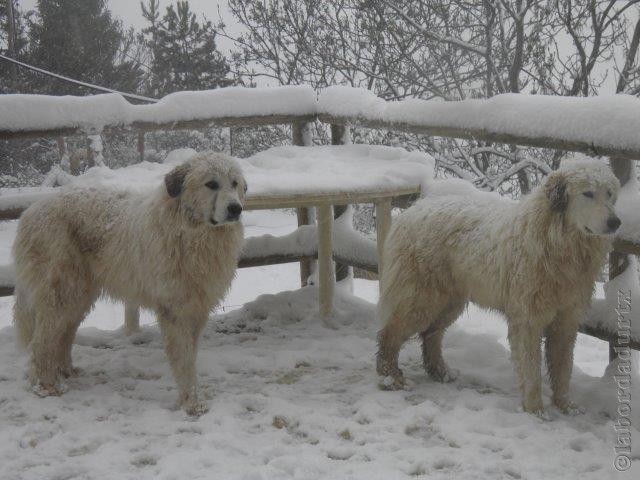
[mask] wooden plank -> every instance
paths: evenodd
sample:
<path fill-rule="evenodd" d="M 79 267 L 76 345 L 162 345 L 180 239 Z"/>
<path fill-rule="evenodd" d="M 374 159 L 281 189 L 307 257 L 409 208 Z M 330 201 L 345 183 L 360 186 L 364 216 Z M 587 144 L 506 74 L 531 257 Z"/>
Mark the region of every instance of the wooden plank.
<path fill-rule="evenodd" d="M 378 129 L 382 129 L 434 136 L 465 139 L 472 139 L 497 143 L 512 144 L 523 146 L 581 152 L 591 155 L 603 155 L 610 156 L 614 155 L 621 159 L 632 160 L 640 158 L 640 150 L 616 148 L 608 146 L 596 145 L 591 142 L 563 140 L 549 137 L 529 137 L 522 135 L 507 134 L 491 132 L 485 129 L 462 128 L 445 126 L 417 124 L 398 122 L 391 122 L 363 117 L 335 116 L 321 113 L 318 117 L 323 123 L 348 125 Z"/>
<path fill-rule="evenodd" d="M 131 303 L 125 302 L 125 327 L 124 329 L 127 336 L 140 331 L 139 316 L 139 306 Z"/>
<path fill-rule="evenodd" d="M 311 131 L 311 124 L 307 123 L 301 123 L 297 122 L 292 124 L 292 144 L 298 146 L 312 146 Z M 296 208 L 298 227 L 315 223 L 315 211 L 310 207 L 300 207 Z M 300 262 L 300 279 L 302 287 L 306 286 L 313 271 L 313 260 L 304 257 Z"/>
<path fill-rule="evenodd" d="M 390 199 L 386 199 L 375 204 L 376 218 L 377 249 L 378 259 L 379 287 L 382 288 L 382 273 L 384 266 L 382 260 L 385 241 L 391 226 L 391 221 L 392 203 Z"/>
<path fill-rule="evenodd" d="M 81 127 L 66 127 L 51 129 L 14 131 L 10 130 L 0 130 L 0 140 L 47 137 L 68 136 L 104 133 L 108 135 L 121 133 L 144 132 L 163 130 L 205 129 L 216 127 L 231 127 L 288 124 L 296 122 L 310 122 L 316 120 L 316 115 L 266 115 L 264 116 L 229 117 L 221 117 L 179 121 L 165 123 L 137 122 L 127 125 L 106 125 L 100 130 Z"/>
<path fill-rule="evenodd" d="M 617 335 L 613 332 L 604 329 L 581 325 L 579 328 L 579 332 L 608 342 L 612 344 L 616 345 L 617 339 Z M 636 350 L 640 350 L 640 341 L 635 340 L 632 338 L 628 344 L 622 344 L 619 346 L 626 346 L 632 349 Z"/>
<path fill-rule="evenodd" d="M 631 265 L 630 257 L 625 253 L 615 249 L 609 255 L 609 281 L 610 281 L 623 274 Z M 617 156 L 610 157 L 610 165 L 613 172 L 620 182 L 620 185 L 623 186 L 628 183 L 635 171 L 634 164 L 623 159 Z M 617 335 L 609 341 L 609 362 L 614 360 L 618 357 L 615 348 L 619 345 Z"/>
<path fill-rule="evenodd" d="M 283 194 L 249 196 L 245 201 L 245 209 L 252 210 L 286 208 L 293 208 L 305 206 L 334 205 L 341 204 L 364 203 L 374 203 L 377 199 L 416 194 L 420 192 L 420 187 L 416 185 L 408 187 L 385 189 L 384 188 L 363 190 L 352 192 L 345 192 L 341 191 L 337 192 L 315 193 Z"/>
<path fill-rule="evenodd" d="M 140 162 L 144 161 L 145 153 L 145 133 L 143 132 L 138 132 L 137 137 L 137 149 L 139 160 Z"/>
<path fill-rule="evenodd" d="M 319 284 L 319 309 L 320 315 L 325 317 L 329 315 L 333 308 L 333 296 L 334 284 L 332 250 L 333 210 L 331 206 L 327 205 L 322 205 L 317 208 L 318 234 L 318 262 Z"/>
<path fill-rule="evenodd" d="M 640 243 L 635 243 L 631 241 L 622 239 L 616 238 L 613 245 L 615 251 L 626 254 L 636 255 L 640 255 Z"/>
<path fill-rule="evenodd" d="M 350 143 L 350 134 L 349 127 L 344 124 L 330 124 L 331 141 L 331 145 L 344 145 Z M 335 270 L 336 281 L 340 281 L 349 277 L 353 273 L 349 265 L 340 263 L 336 263 Z M 335 203 L 333 213 L 335 219 L 337 219 L 347 212 L 348 204 L 341 204 Z"/>

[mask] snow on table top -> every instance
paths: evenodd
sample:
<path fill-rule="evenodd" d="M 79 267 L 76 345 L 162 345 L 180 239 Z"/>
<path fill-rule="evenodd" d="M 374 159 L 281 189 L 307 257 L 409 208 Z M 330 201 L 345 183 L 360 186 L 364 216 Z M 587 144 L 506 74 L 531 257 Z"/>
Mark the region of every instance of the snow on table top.
<path fill-rule="evenodd" d="M 395 147 L 364 145 L 347 145 L 343 146 L 301 147 L 288 146 L 272 148 L 254 155 L 241 162 L 245 175 L 248 179 L 250 196 L 275 196 L 291 194 L 320 194 L 346 191 L 351 192 L 375 190 L 392 190 L 398 188 L 414 188 L 419 187 L 423 179 L 433 177 L 433 159 L 427 154 L 420 152 L 409 152 L 402 148 Z"/>
<path fill-rule="evenodd" d="M 461 101 L 420 100 L 415 99 L 393 102 L 387 102 L 368 90 L 337 86 L 331 86 L 319 94 L 318 113 L 341 117 L 358 117 L 395 123 L 405 123 L 414 125 L 463 129 L 482 130 L 498 134 L 507 134 L 535 138 L 551 138 L 560 140 L 592 143 L 596 146 L 640 150 L 640 99 L 629 95 L 600 96 L 587 98 L 518 94 L 501 94 L 488 99 L 473 99 Z"/>
<path fill-rule="evenodd" d="M 45 130 L 61 128 L 79 128 L 89 131 L 98 131 L 107 126 L 127 125 L 136 122 L 146 122 L 162 124 L 180 121 L 229 117 L 284 115 L 314 115 L 316 111 L 316 93 L 308 86 L 285 86 L 287 87 L 259 88 L 229 87 L 214 90 L 177 92 L 169 95 L 152 105 L 132 105 L 119 94 L 106 94 L 81 97 L 13 94 L 0 96 L 0 130 L 14 131 L 33 130 Z"/>

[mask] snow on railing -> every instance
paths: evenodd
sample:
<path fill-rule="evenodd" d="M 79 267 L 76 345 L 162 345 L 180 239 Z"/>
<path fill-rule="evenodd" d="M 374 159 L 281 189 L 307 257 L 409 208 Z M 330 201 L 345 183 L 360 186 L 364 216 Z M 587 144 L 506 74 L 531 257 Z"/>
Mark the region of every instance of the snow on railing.
<path fill-rule="evenodd" d="M 271 124 L 313 120 L 316 116 L 316 94 L 312 88 L 304 86 L 290 86 L 269 88 L 251 88 L 233 87 L 202 91 L 189 91 L 173 93 L 150 105 L 132 105 L 119 94 L 106 94 L 80 97 L 12 94 L 0 96 L 0 138 L 18 138 L 28 136 L 53 136 L 133 130 L 137 131 L 221 126 Z"/>
<path fill-rule="evenodd" d="M 421 100 L 385 101 L 368 90 L 336 86 L 324 89 L 318 94 L 308 86 L 285 86 L 270 88 L 254 88 L 232 87 L 206 91 L 173 93 L 150 105 L 132 105 L 117 93 L 82 97 L 33 95 L 0 95 L 0 138 L 12 138 L 28 136 L 63 135 L 119 131 L 132 131 L 306 122 L 317 118 L 328 123 L 357 125 L 449 137 L 468 138 L 495 142 L 617 156 L 633 159 L 640 158 L 640 99 L 627 95 L 600 96 L 587 98 L 518 94 L 505 94 L 486 99 L 455 101 Z"/>

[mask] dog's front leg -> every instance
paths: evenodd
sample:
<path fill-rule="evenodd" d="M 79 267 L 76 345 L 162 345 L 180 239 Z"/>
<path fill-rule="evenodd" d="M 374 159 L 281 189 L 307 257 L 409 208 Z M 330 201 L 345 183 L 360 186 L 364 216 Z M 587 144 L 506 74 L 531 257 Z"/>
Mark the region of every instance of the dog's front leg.
<path fill-rule="evenodd" d="M 198 394 L 196 367 L 197 343 L 200 332 L 205 322 L 188 316 L 175 315 L 175 313 L 165 311 L 158 314 L 166 352 L 171 368 L 179 389 L 179 402 L 183 409 L 190 415 L 200 416 L 208 411 L 208 407 L 205 402 L 200 401 Z"/>
<path fill-rule="evenodd" d="M 521 319 L 512 319 L 509 325 L 508 334 L 512 358 L 519 378 L 520 388 L 522 395 L 522 404 L 524 411 L 540 416 L 544 415 L 541 386 L 541 351 L 542 329 L 527 323 Z"/>
<path fill-rule="evenodd" d="M 553 393 L 552 401 L 563 413 L 576 414 L 581 412 L 580 408 L 569 400 L 569 390 L 573 361 L 573 352 L 578 330 L 578 316 L 570 313 L 565 315 L 561 313 L 555 321 L 547 327 L 546 332 L 545 352 L 547 366 Z"/>

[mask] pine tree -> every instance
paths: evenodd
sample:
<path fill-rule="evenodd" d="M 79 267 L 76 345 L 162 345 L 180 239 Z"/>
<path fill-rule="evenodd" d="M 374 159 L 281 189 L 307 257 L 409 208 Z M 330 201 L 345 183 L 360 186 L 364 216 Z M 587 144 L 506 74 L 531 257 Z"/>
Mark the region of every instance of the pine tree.
<path fill-rule="evenodd" d="M 27 44 L 24 23 L 24 17 L 16 0 L 8 0 L 0 4 L 0 53 L 19 60 L 24 56 L 25 48 Z M 0 70 L 0 93 L 17 93 L 19 86 L 24 86 L 25 80 L 23 72 L 17 67 L 6 62 L 2 62 Z M 13 22 L 11 22 L 9 8 L 10 3 L 13 8 L 11 12 Z"/>
<path fill-rule="evenodd" d="M 232 80 L 227 77 L 230 70 L 227 60 L 217 49 L 214 29 L 210 21 L 198 22 L 195 14 L 191 11 L 188 1 L 179 1 L 174 5 L 169 5 L 161 19 L 158 9 L 158 0 L 149 0 L 148 4 L 141 3 L 142 12 L 149 25 L 143 32 L 143 39 L 150 51 L 152 59 L 150 80 L 147 93 L 158 98 L 174 91 L 211 89 L 232 84 Z"/>
<path fill-rule="evenodd" d="M 87 82 L 119 90 L 134 92 L 138 90 L 142 76 L 139 63 L 133 57 L 133 32 L 124 30 L 121 21 L 113 16 L 106 6 L 105 0 L 37 0 L 37 15 L 30 20 L 29 31 L 30 49 L 29 60 L 35 66 Z M 87 89 L 39 76 L 37 84 L 39 93 L 64 94 L 73 94 L 80 95 L 89 93 Z"/>

